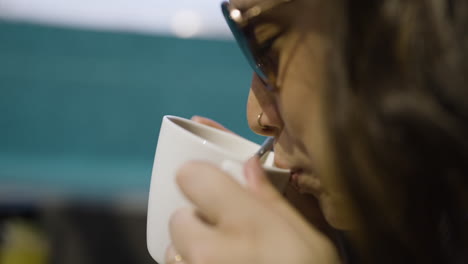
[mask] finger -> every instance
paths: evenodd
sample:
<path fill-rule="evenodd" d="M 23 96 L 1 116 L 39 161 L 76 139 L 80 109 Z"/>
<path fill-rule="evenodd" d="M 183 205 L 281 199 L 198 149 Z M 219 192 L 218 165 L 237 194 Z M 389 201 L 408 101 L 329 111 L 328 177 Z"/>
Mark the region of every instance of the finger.
<path fill-rule="evenodd" d="M 203 216 L 211 223 L 218 224 L 221 220 L 221 218 L 228 219 L 244 208 L 241 206 L 250 202 L 252 198 L 245 189 L 228 174 L 220 169 L 210 164 L 203 162 L 189 162 L 182 167 L 179 171 L 176 178 L 178 184 L 181 190 L 184 194 L 197 208 Z"/>
<path fill-rule="evenodd" d="M 260 163 L 259 158 L 255 156 L 250 159 L 245 163 L 244 168 L 244 173 L 246 177 L 247 187 L 253 191 L 256 195 L 266 201 L 283 200 L 281 195 L 274 187 L 268 179 L 265 172 Z"/>
<path fill-rule="evenodd" d="M 173 245 L 174 251 L 167 253 L 172 253 L 177 252 L 176 254 L 167 256 L 172 259 L 177 258 L 177 253 L 179 254 L 181 258 L 188 263 L 196 263 L 195 259 L 199 259 L 204 253 L 203 249 L 205 245 L 216 245 L 218 240 L 218 236 L 215 232 L 212 226 L 209 225 L 201 219 L 193 208 L 185 208 L 177 210 L 172 216 L 169 225 L 170 234 Z"/>
<path fill-rule="evenodd" d="M 219 123 L 211 119 L 199 116 L 194 116 L 190 119 L 198 123 L 204 124 L 211 127 L 227 132 L 235 134 L 235 133 L 225 127 Z"/>
<path fill-rule="evenodd" d="M 168 264 L 185 264 L 185 262 L 181 255 L 178 253 L 172 245 L 171 245 L 167 248 L 165 256 L 165 263 Z"/>

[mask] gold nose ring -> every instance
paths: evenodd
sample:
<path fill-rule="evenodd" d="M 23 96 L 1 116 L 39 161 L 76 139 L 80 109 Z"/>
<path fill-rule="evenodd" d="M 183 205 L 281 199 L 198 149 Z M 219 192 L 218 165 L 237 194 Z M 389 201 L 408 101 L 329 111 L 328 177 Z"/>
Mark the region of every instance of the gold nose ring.
<path fill-rule="evenodd" d="M 181 255 L 178 254 L 174 256 L 174 260 L 176 263 L 181 262 L 183 261 L 183 257 L 182 259 Z"/>
<path fill-rule="evenodd" d="M 269 130 L 270 128 L 270 126 L 266 126 L 262 124 L 261 120 L 264 113 L 265 112 L 261 112 L 257 117 L 257 123 L 262 130 Z"/>
<path fill-rule="evenodd" d="M 176 254 L 168 263 L 167 261 L 167 264 L 171 264 L 182 263 L 184 261 L 180 254 Z"/>

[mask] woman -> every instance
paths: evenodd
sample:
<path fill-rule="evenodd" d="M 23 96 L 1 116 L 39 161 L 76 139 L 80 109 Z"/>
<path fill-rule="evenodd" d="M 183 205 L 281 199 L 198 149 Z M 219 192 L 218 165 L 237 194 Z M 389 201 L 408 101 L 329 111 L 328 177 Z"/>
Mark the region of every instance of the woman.
<path fill-rule="evenodd" d="M 468 1 L 460 0 L 233 0 L 223 5 L 223 11 L 236 38 L 255 71 L 248 103 L 248 121 L 254 132 L 276 138 L 275 151 L 278 165 L 293 169 L 292 181 L 301 192 L 315 195 L 328 224 L 338 229 L 346 230 L 347 248 L 357 253 L 353 260 L 342 256 L 330 237 L 308 221 L 280 195 L 276 192 L 266 180 L 257 160 L 250 160 L 244 168 L 249 188 L 242 188 L 219 169 L 203 163 L 193 162 L 183 167 L 178 176 L 178 183 L 187 198 L 193 202 L 195 209 L 182 209 L 173 215 L 170 228 L 173 244 L 168 251 L 167 262 L 206 263 L 468 263 L 466 248 L 468 244 L 468 138 L 468 81 Z"/>

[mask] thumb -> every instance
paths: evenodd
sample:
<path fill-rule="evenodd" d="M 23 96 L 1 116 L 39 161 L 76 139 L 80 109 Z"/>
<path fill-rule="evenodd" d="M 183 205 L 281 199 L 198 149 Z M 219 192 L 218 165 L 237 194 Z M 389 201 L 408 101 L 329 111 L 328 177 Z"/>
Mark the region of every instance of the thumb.
<path fill-rule="evenodd" d="M 267 177 L 265 172 L 261 165 L 258 157 L 254 156 L 247 161 L 244 166 L 244 173 L 246 177 L 247 186 L 255 195 L 264 200 L 268 201 L 282 199 L 281 195 L 274 187 Z"/>

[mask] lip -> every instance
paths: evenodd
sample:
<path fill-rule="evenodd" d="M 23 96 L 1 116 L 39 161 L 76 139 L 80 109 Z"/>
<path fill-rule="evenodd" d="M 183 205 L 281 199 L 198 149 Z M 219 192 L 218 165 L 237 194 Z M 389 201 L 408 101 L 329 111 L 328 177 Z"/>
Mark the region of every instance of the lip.
<path fill-rule="evenodd" d="M 301 168 L 292 168 L 287 161 L 283 159 L 276 155 L 275 156 L 274 163 L 275 167 L 277 167 L 283 169 L 289 169 L 290 171 L 290 175 L 289 179 L 290 183 L 294 188 L 300 192 L 304 192 L 303 191 L 304 188 L 301 187 L 300 182 L 301 177 L 305 177 L 303 175 L 304 170 Z"/>
<path fill-rule="evenodd" d="M 319 178 L 312 172 L 306 172 L 302 170 L 298 171 L 294 171 L 296 172 L 292 173 L 290 179 L 291 185 L 295 187 L 301 193 L 308 193 L 313 195 L 317 197 L 318 198 L 323 192 L 322 184 L 321 183 Z"/>
<path fill-rule="evenodd" d="M 279 159 L 279 155 L 275 155 L 274 158 L 274 166 L 281 169 L 290 169 L 291 167 L 286 161 L 280 158 Z"/>
<path fill-rule="evenodd" d="M 320 180 L 317 176 L 317 174 L 314 169 L 305 168 L 297 164 L 293 164 L 284 156 L 279 153 L 275 152 L 274 159 L 274 166 L 278 168 L 290 170 L 290 175 L 289 179 L 290 183 L 298 192 L 303 193 L 309 193 L 317 197 L 322 193 L 322 188 Z"/>
<path fill-rule="evenodd" d="M 290 181 L 292 185 L 293 186 L 298 190 L 300 190 L 299 182 L 299 178 L 300 178 L 303 171 L 302 169 L 292 169 L 291 172 Z"/>
<path fill-rule="evenodd" d="M 290 184 L 295 188 L 301 193 L 306 193 L 311 194 L 317 197 L 319 197 L 323 190 L 320 180 L 317 176 L 315 172 L 311 171 L 307 171 L 301 168 L 291 168 Z"/>

